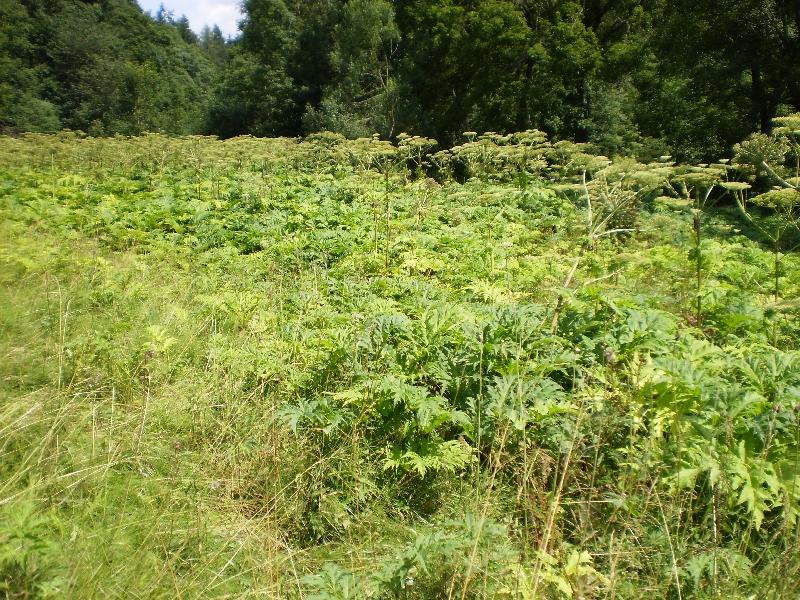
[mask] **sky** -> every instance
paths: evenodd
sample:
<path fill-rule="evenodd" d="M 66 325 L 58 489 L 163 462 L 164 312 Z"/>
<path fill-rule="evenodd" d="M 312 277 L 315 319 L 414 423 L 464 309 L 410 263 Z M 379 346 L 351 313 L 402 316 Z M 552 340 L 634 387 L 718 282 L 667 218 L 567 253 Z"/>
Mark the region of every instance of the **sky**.
<path fill-rule="evenodd" d="M 198 33 L 208 24 L 211 28 L 215 24 L 219 26 L 224 36 L 234 36 L 238 33 L 237 22 L 241 19 L 240 0 L 139 0 L 139 4 L 145 11 L 155 15 L 162 3 L 167 10 L 173 12 L 176 19 L 186 14 L 193 31 Z"/>

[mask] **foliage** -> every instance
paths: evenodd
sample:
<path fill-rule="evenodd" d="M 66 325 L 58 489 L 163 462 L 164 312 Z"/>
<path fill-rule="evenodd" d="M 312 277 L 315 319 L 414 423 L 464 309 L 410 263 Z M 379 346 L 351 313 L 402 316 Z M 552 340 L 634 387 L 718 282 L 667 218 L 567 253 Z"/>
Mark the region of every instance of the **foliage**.
<path fill-rule="evenodd" d="M 246 0 L 238 36 L 225 40 L 218 29 L 194 32 L 188 20 L 163 9 L 151 17 L 130 1 L 4 0 L 0 5 L 0 126 L 5 132 L 56 131 L 64 127 L 97 135 L 134 134 L 150 131 L 185 134 L 297 136 L 328 129 L 354 139 L 378 134 L 394 141 L 401 132 L 438 140 L 444 148 L 462 145 L 464 131 L 495 132 L 504 137 L 516 131 L 540 130 L 554 140 L 590 141 L 602 155 L 635 157 L 646 164 L 667 153 L 683 161 L 711 161 L 730 154 L 731 145 L 753 133 L 765 136 L 744 142 L 752 150 L 772 133 L 772 118 L 788 119 L 800 106 L 800 78 L 794 64 L 800 64 L 800 19 L 791 2 L 727 0 L 723 3 L 653 0 L 543 2 L 539 0 L 377 0 Z M 775 123 L 784 132 L 792 127 Z"/>
<path fill-rule="evenodd" d="M 400 33 L 394 21 L 394 12 L 391 4 L 382 0 L 352 0 L 343 7 L 341 19 L 334 29 L 330 61 L 333 66 L 333 82 L 324 89 L 319 108 L 311 108 L 304 117 L 305 128 L 310 131 L 326 130 L 339 132 L 351 138 L 370 136 L 377 131 L 385 138 L 393 137 L 396 122 L 397 82 L 392 71 L 391 60 L 400 38 Z"/>
<path fill-rule="evenodd" d="M 398 135 L 396 143 L 323 132 L 304 138 L 92 137 L 70 132 L 0 137 L 0 395 L 0 585 L 7 596 L 78 597 L 471 598 L 797 597 L 798 568 L 800 349 L 797 317 L 800 267 L 792 242 L 797 220 L 791 158 L 765 172 L 790 186 L 756 195 L 751 173 L 726 162 L 697 165 L 607 155 L 591 144 L 550 140 L 541 130 L 506 135 L 469 133 L 451 150 L 415 134 Z"/>
<path fill-rule="evenodd" d="M 10 59 L 18 64 L 6 82 L 16 87 L 15 96 L 0 114 L 4 125 L 16 130 L 56 130 L 65 127 L 87 131 L 96 135 L 133 134 L 149 131 L 162 131 L 179 134 L 196 133 L 205 127 L 208 107 L 206 99 L 215 75 L 213 67 L 196 44 L 196 38 L 181 36 L 181 22 L 165 19 L 155 21 L 142 13 L 137 5 L 123 2 L 17 2 L 6 0 L 3 6 L 12 9 L 6 38 L 11 47 L 0 49 L 3 64 Z"/>

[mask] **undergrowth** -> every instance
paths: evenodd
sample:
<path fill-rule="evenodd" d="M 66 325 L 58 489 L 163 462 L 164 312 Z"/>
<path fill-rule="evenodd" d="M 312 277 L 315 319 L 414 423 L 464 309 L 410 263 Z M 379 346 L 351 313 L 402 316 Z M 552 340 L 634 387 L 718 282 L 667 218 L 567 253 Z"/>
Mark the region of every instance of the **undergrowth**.
<path fill-rule="evenodd" d="M 800 361 L 797 313 L 800 263 L 790 246 L 792 211 L 783 211 L 780 248 L 757 234 L 777 217 L 766 208 L 745 214 L 748 170 L 723 163 L 692 167 L 607 160 L 581 145 L 548 142 L 536 131 L 515 137 L 481 136 L 451 151 L 434 153 L 433 141 L 402 136 L 399 145 L 321 134 L 305 140 L 140 137 L 99 140 L 68 134 L 0 140 L 0 591 L 8 598 L 87 597 L 249 597 L 325 599 L 376 598 L 795 598 L 800 580 Z"/>

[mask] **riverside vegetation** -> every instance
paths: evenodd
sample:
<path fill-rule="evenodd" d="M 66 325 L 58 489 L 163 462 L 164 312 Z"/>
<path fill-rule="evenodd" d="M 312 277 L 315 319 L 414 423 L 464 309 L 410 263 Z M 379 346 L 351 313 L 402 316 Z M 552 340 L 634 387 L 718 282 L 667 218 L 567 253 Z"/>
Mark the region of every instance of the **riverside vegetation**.
<path fill-rule="evenodd" d="M 451 150 L 437 150 L 434 140 L 400 135 L 396 143 L 322 133 L 299 139 L 140 136 L 100 139 L 69 133 L 0 138 L 0 592 L 8 598 L 87 597 L 163 598 L 244 597 L 327 599 L 795 598 L 800 592 L 800 355 L 797 162 L 800 115 L 778 119 L 773 136 L 757 134 L 736 146 L 733 161 L 694 165 L 606 158 L 585 144 L 550 142 L 537 130 L 504 136 L 469 134 Z"/>

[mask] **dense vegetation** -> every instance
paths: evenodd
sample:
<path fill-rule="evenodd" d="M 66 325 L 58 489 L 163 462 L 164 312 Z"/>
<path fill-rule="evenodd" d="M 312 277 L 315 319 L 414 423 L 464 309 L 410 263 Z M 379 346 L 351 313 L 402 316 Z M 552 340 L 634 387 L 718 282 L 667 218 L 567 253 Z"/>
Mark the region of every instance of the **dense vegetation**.
<path fill-rule="evenodd" d="M 317 600 L 392 599 L 798 598 L 800 586 L 800 319 L 800 0 L 244 0 L 239 36 L 225 40 L 218 27 L 194 34 L 187 20 L 163 9 L 150 17 L 132 0 L 0 0 L 0 572 L 0 598 L 98 597 L 151 598 L 257 597 Z"/>
<path fill-rule="evenodd" d="M 6 597 L 251 597 L 324 599 L 383 598 L 796 598 L 800 590 L 800 353 L 798 229 L 800 115 L 779 120 L 775 136 L 756 135 L 736 146 L 735 160 L 685 167 L 666 157 L 648 163 L 606 158 L 582 143 L 549 142 L 543 133 L 468 135 L 461 145 L 438 151 L 431 139 L 400 135 L 395 145 L 371 137 L 351 141 L 330 132 L 299 139 L 183 137 L 88 138 L 72 133 L 0 138 L 0 588 Z"/>
<path fill-rule="evenodd" d="M 0 126 L 9 131 L 56 131 L 64 127 L 100 135 L 143 132 L 275 135 L 300 135 L 320 130 L 336 131 L 351 138 L 378 133 L 387 140 L 402 131 L 435 138 L 444 145 L 458 144 L 463 130 L 509 132 L 538 127 L 552 138 L 594 142 L 610 155 L 634 155 L 646 161 L 668 153 L 681 160 L 714 160 L 729 153 L 732 144 L 757 130 L 769 134 L 771 119 L 800 109 L 800 0 L 565 0 L 246 0 L 240 37 L 226 42 L 217 28 L 195 36 L 186 20 L 162 11 L 151 19 L 131 0 L 0 0 Z"/>
<path fill-rule="evenodd" d="M 56 131 L 62 128 L 80 129 L 95 135 L 152 131 L 186 134 L 205 130 L 210 102 L 209 91 L 218 77 L 209 55 L 203 51 L 185 21 L 174 21 L 165 13 L 159 13 L 159 23 L 144 14 L 135 2 L 116 0 L 97 2 L 0 0 L 0 127 L 13 131 Z M 210 31 L 205 39 L 213 37 Z"/>

